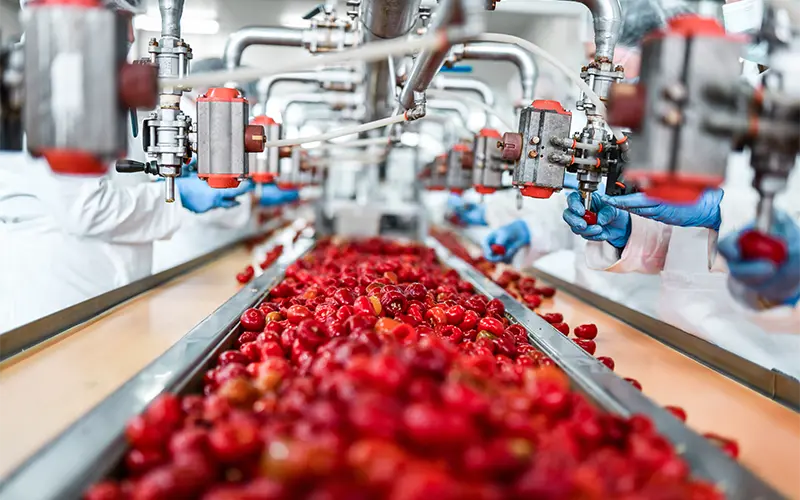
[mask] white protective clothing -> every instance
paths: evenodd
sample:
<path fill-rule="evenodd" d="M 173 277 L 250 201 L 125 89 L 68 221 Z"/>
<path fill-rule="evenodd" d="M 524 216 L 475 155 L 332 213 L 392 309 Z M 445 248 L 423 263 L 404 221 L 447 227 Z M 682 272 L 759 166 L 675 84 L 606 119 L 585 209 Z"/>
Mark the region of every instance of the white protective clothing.
<path fill-rule="evenodd" d="M 5 265 L 0 277 L 0 332 L 16 327 L 149 275 L 152 265 L 152 241 L 170 237 L 179 227 L 183 210 L 179 200 L 169 205 L 163 201 L 163 184 L 150 182 L 122 186 L 113 176 L 95 177 L 74 177 L 53 174 L 44 160 L 32 158 L 26 153 L 0 153 L 0 260 Z"/>
<path fill-rule="evenodd" d="M 672 227 L 633 215 L 631 236 L 621 255 L 611 246 L 603 242 L 588 242 L 586 251 L 587 263 L 591 268 L 617 273 L 661 274 L 662 284 L 658 305 L 658 317 L 662 320 L 763 366 L 800 378 L 800 308 L 781 307 L 768 311 L 753 311 L 738 303 L 729 293 L 726 284 L 728 277 L 724 260 L 716 254 L 716 243 L 718 238 L 753 223 L 758 195 L 750 185 L 752 176 L 747 153 L 733 156 L 728 166 L 724 196 L 720 205 L 722 223 L 719 232 L 702 228 Z M 795 167 L 787 190 L 776 198 L 776 206 L 800 221 L 800 203 L 787 193 L 800 191 L 800 175 Z"/>

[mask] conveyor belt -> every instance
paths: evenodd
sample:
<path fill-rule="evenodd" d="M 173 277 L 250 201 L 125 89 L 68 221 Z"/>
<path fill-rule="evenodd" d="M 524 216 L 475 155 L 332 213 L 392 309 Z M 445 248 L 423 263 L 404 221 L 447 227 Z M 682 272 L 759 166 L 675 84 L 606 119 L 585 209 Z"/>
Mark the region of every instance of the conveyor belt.
<path fill-rule="evenodd" d="M 242 288 L 233 277 L 252 260 L 250 252 L 241 245 L 230 250 L 219 258 L 177 279 L 143 294 L 99 316 L 0 364 L 0 440 L 3 450 L 0 454 L 0 478 L 4 477 L 16 466 L 127 381 L 154 359 L 161 355 L 190 329 Z"/>
<path fill-rule="evenodd" d="M 123 426 L 128 417 L 138 412 L 162 390 L 177 390 L 185 387 L 200 375 L 207 360 L 231 341 L 229 337 L 239 313 L 263 295 L 267 289 L 281 277 L 289 258 L 296 258 L 306 247 L 294 250 L 249 287 L 242 290 L 162 356 L 28 462 L 0 488 L 0 498 L 18 498 L 24 492 L 26 498 L 73 498 L 91 481 L 106 473 L 121 456 L 124 446 L 121 436 Z M 778 498 L 770 489 L 707 442 L 690 432 L 623 381 L 617 378 L 532 313 L 515 302 L 500 289 L 462 262 L 455 260 L 439 249 L 440 255 L 468 279 L 490 294 L 500 296 L 514 318 L 534 332 L 533 339 L 544 350 L 559 357 L 561 363 L 581 388 L 607 409 L 621 413 L 643 412 L 652 416 L 659 428 L 685 451 L 685 456 L 697 475 L 712 478 L 727 487 L 731 498 Z M 594 316 L 593 321 L 601 327 L 600 349 L 606 347 L 602 337 L 607 327 Z M 636 373 L 631 375 L 639 379 L 648 387 L 649 377 Z M 789 487 L 771 482 L 789 495 L 796 496 Z M 765 400 L 769 404 L 790 413 L 787 409 Z M 783 462 L 787 468 L 799 462 Z M 75 454 L 76 447 L 81 447 L 83 454 Z M 621 355 L 619 366 L 627 365 Z M 791 443 L 799 443 L 795 434 Z M 692 408 L 684 404 L 689 411 L 692 419 Z"/>
<path fill-rule="evenodd" d="M 713 432 L 736 440 L 740 447 L 740 462 L 789 498 L 800 499 L 800 414 L 666 345 L 650 335 L 616 318 L 595 306 L 577 298 L 560 286 L 561 282 L 547 282 L 558 290 L 553 299 L 545 299 L 537 311 L 541 313 L 556 312 L 563 314 L 565 322 L 573 327 L 585 323 L 595 323 L 600 330 L 596 339 L 598 356 L 611 356 L 616 362 L 615 370 L 620 376 L 634 378 L 642 384 L 645 395 L 661 405 L 672 405 L 684 408 L 688 414 L 687 425 L 700 433 Z M 471 242 L 462 236 L 462 240 L 470 247 Z"/>

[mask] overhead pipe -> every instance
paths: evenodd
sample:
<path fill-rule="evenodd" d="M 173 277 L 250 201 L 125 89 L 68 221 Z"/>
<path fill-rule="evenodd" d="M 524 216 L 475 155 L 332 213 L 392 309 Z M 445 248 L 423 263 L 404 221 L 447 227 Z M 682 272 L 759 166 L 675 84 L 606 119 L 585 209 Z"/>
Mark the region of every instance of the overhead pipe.
<path fill-rule="evenodd" d="M 502 43 L 476 41 L 462 44 L 453 47 L 451 54 L 455 60 L 474 60 L 503 61 L 510 62 L 516 66 L 519 72 L 521 87 L 521 102 L 514 107 L 521 105 L 529 105 L 534 99 L 535 84 L 538 78 L 538 68 L 532 55 L 525 50 L 515 45 Z"/>
<path fill-rule="evenodd" d="M 619 0 L 569 0 L 584 4 L 591 12 L 593 19 L 595 46 L 595 60 L 598 62 L 604 62 L 613 63 L 614 52 L 620 36 L 623 22 L 621 8 Z"/>
<path fill-rule="evenodd" d="M 395 38 L 405 36 L 413 29 L 421 0 L 369 0 L 364 3 L 362 15 L 366 41 Z M 393 58 L 391 62 L 388 60 L 371 63 L 367 66 L 366 85 L 368 99 L 367 103 L 370 119 L 387 115 L 391 110 L 395 96 L 393 92 L 397 82 L 392 70 Z"/>
<path fill-rule="evenodd" d="M 315 83 L 321 86 L 328 83 L 333 84 L 340 84 L 344 86 L 354 86 L 360 82 L 362 78 L 361 75 L 351 71 L 320 71 L 298 72 L 278 74 L 263 79 L 258 83 L 260 102 L 267 103 L 270 99 L 273 88 L 279 83 L 293 82 L 300 83 Z"/>
<path fill-rule="evenodd" d="M 443 75 L 437 75 L 432 82 L 431 88 L 436 88 L 444 90 L 461 91 L 468 91 L 478 94 L 482 101 L 489 106 L 495 106 L 495 96 L 489 85 L 475 78 L 459 78 L 447 77 Z"/>
<path fill-rule="evenodd" d="M 471 115 L 471 108 L 462 102 L 457 100 L 441 99 L 430 99 L 427 103 L 427 108 L 438 110 L 440 111 L 453 113 L 458 115 L 466 128 L 468 128 L 469 118 Z"/>
<path fill-rule="evenodd" d="M 416 99 L 419 93 L 424 93 L 443 64 L 450 49 L 450 46 L 439 49 L 427 49 L 420 52 L 415 59 L 412 69 L 400 95 L 400 104 L 406 110 L 414 109 Z M 464 35 L 473 32 L 478 33 L 483 27 L 481 14 L 483 10 L 483 0 L 441 0 L 436 12 L 436 17 L 428 30 L 437 31 L 455 27 L 460 27 L 464 29 Z"/>
<path fill-rule="evenodd" d="M 279 26 L 261 27 L 255 27 L 246 27 L 232 33 L 228 36 L 224 50 L 223 61 L 227 70 L 233 70 L 240 66 L 242 55 L 245 49 L 252 45 L 264 45 L 294 47 L 304 47 L 304 29 Z"/>
<path fill-rule="evenodd" d="M 341 109 L 357 107 L 361 98 L 353 94 L 312 93 L 306 94 L 297 94 L 292 96 L 283 103 L 280 111 L 281 119 L 284 120 L 289 108 L 294 105 L 305 104 L 322 104 L 327 105 L 333 109 Z"/>

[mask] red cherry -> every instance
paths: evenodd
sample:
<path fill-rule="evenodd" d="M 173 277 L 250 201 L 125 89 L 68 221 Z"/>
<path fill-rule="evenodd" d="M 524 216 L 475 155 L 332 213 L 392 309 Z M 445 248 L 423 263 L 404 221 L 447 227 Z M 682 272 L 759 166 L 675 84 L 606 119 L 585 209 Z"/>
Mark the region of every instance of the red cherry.
<path fill-rule="evenodd" d="M 125 459 L 126 470 L 133 476 L 139 476 L 156 467 L 166 462 L 166 458 L 162 451 L 150 449 L 141 450 L 133 448 L 127 453 Z"/>
<path fill-rule="evenodd" d="M 540 306 L 542 302 L 541 296 L 534 294 L 527 294 L 522 297 L 524 302 L 529 308 L 534 309 Z"/>
<path fill-rule="evenodd" d="M 242 284 L 245 284 L 251 280 L 254 276 L 255 272 L 253 266 L 247 266 L 244 270 L 236 275 L 237 281 Z"/>
<path fill-rule="evenodd" d="M 642 390 L 642 386 L 637 380 L 630 378 L 625 378 L 624 380 L 628 382 L 639 390 L 641 391 Z"/>
<path fill-rule="evenodd" d="M 126 426 L 125 433 L 127 440 L 134 448 L 143 449 L 160 449 L 166 441 L 169 433 L 169 429 L 155 424 L 149 421 L 141 414 L 132 418 Z"/>
<path fill-rule="evenodd" d="M 453 305 L 445 310 L 447 321 L 450 325 L 458 325 L 463 321 L 466 310 L 460 305 Z"/>
<path fill-rule="evenodd" d="M 260 360 L 260 347 L 258 343 L 254 342 L 249 342 L 238 347 L 240 351 L 247 357 L 250 362 L 256 362 Z"/>
<path fill-rule="evenodd" d="M 91 486 L 90 488 L 84 495 L 83 500 L 125 500 L 126 496 L 119 484 L 111 481 L 108 481 L 100 483 Z"/>
<path fill-rule="evenodd" d="M 493 254 L 501 256 L 505 255 L 506 251 L 505 247 L 501 245 L 497 244 L 492 244 L 491 246 L 490 244 L 490 249 Z"/>
<path fill-rule="evenodd" d="M 409 300 L 416 300 L 420 301 L 424 300 L 427 292 L 426 287 L 420 283 L 411 283 L 404 288 L 404 293 Z"/>
<path fill-rule="evenodd" d="M 448 319 L 446 314 L 444 310 L 440 307 L 436 306 L 428 310 L 425 314 L 425 319 L 430 325 L 434 327 L 448 324 Z"/>
<path fill-rule="evenodd" d="M 500 300 L 495 298 L 489 301 L 486 305 L 486 314 L 489 315 L 495 316 L 499 318 L 503 318 L 505 314 L 505 307 Z"/>
<path fill-rule="evenodd" d="M 554 296 L 556 292 L 555 288 L 549 287 L 540 287 L 535 290 L 539 293 L 539 294 L 546 298 L 549 298 Z"/>
<path fill-rule="evenodd" d="M 579 339 L 581 338 L 573 340 L 577 345 L 590 354 L 594 354 L 596 350 L 596 344 L 594 340 L 586 339 Z"/>
<path fill-rule="evenodd" d="M 561 322 L 563 323 L 560 323 L 552 324 L 553 327 L 560 332 L 565 335 L 569 335 L 569 333 L 570 329 L 568 324 Z"/>
<path fill-rule="evenodd" d="M 274 341 L 267 341 L 262 344 L 260 350 L 260 355 L 261 359 L 265 359 L 271 357 L 284 357 L 285 353 L 279 343 Z"/>
<path fill-rule="evenodd" d="M 609 369 L 613 371 L 615 367 L 615 363 L 613 359 L 610 357 L 604 356 L 600 356 L 596 358 L 600 361 Z"/>
<path fill-rule="evenodd" d="M 589 225 L 593 225 L 597 224 L 597 215 L 595 212 L 589 211 L 587 210 L 583 216 L 583 220 Z"/>
<path fill-rule="evenodd" d="M 249 308 L 241 315 L 240 320 L 243 329 L 247 331 L 258 332 L 262 331 L 266 324 L 265 314 L 260 310 L 255 308 Z"/>
<path fill-rule="evenodd" d="M 501 321 L 493 317 L 484 317 L 479 321 L 477 329 L 480 331 L 485 331 L 497 337 L 503 335 L 505 328 Z"/>
<path fill-rule="evenodd" d="M 310 310 L 306 307 L 301 305 L 292 305 L 287 311 L 286 316 L 289 322 L 293 324 L 298 324 L 302 321 L 309 318 L 314 317 Z"/>
<path fill-rule="evenodd" d="M 171 436 L 168 446 L 169 453 L 173 456 L 189 452 L 198 452 L 203 453 L 207 450 L 208 436 L 207 431 L 200 428 L 187 428 L 177 432 Z"/>
<path fill-rule="evenodd" d="M 744 260 L 766 259 L 779 266 L 785 262 L 788 256 L 788 249 L 786 243 L 782 240 L 756 230 L 747 230 L 741 233 L 738 243 Z"/>
<path fill-rule="evenodd" d="M 242 422 L 225 422 L 217 424 L 210 432 L 208 438 L 210 448 L 215 458 L 223 463 L 233 463 L 252 455 L 260 450 L 261 444 L 257 426 L 247 421 Z"/>
<path fill-rule="evenodd" d="M 248 357 L 242 353 L 238 351 L 229 350 L 221 353 L 218 357 L 218 362 L 220 366 L 224 366 L 230 364 L 246 365 L 251 361 Z"/>
<path fill-rule="evenodd" d="M 584 339 L 593 339 L 597 336 L 598 330 L 596 325 L 591 323 L 577 326 L 574 330 L 574 335 L 579 338 Z"/>
<path fill-rule="evenodd" d="M 553 324 L 562 323 L 564 319 L 562 314 L 558 313 L 547 313 L 539 315 L 549 323 Z"/>
<path fill-rule="evenodd" d="M 475 329 L 480 319 L 480 317 L 475 311 L 471 310 L 465 310 L 463 318 L 461 322 L 458 326 L 462 331 L 466 331 L 470 330 Z"/>
<path fill-rule="evenodd" d="M 258 336 L 257 332 L 246 331 L 240 335 L 236 343 L 240 346 L 246 343 L 257 341 L 256 340 Z"/>
<path fill-rule="evenodd" d="M 734 459 L 738 458 L 739 454 L 739 447 L 737 442 L 714 433 L 705 433 L 703 436 L 717 446 L 721 448 L 723 452 L 724 452 Z"/>
<path fill-rule="evenodd" d="M 682 408 L 675 406 L 667 406 L 664 408 L 671 413 L 677 418 L 683 422 L 686 422 L 687 418 L 686 411 Z"/>
<path fill-rule="evenodd" d="M 172 394 L 164 393 L 154 400 L 144 413 L 147 420 L 155 425 L 164 427 L 168 429 L 173 429 L 177 427 L 181 424 L 183 417 L 183 412 L 181 403 L 178 397 Z"/>

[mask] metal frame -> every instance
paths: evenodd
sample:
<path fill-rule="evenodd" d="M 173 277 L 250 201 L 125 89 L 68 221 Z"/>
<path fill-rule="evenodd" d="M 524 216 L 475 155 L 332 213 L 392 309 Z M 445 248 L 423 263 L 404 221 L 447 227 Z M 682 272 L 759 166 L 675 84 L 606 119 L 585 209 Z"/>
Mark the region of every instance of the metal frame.
<path fill-rule="evenodd" d="M 154 398 L 163 392 L 180 391 L 203 374 L 203 370 L 232 338 L 242 312 L 266 295 L 271 288 L 283 278 L 286 268 L 313 247 L 312 240 L 300 239 L 292 250 L 286 253 L 260 276 L 233 296 L 196 326 L 168 350 L 35 454 L 14 471 L 0 485 L 0 499 L 60 500 L 73 498 L 79 499 L 90 484 L 106 476 L 120 461 L 126 449 L 123 430 L 128 420 L 143 411 Z"/>
<path fill-rule="evenodd" d="M 0 333 L 0 363 L 53 338 L 71 329 L 124 302 L 218 258 L 231 249 L 246 240 L 280 228 L 286 221 L 276 219 L 268 222 L 263 229 L 258 230 L 208 253 L 166 270 L 146 277 L 110 291 L 78 303 L 8 331 Z"/>
<path fill-rule="evenodd" d="M 635 414 L 642 414 L 649 417 L 662 435 L 666 437 L 689 465 L 695 476 L 714 482 L 730 500 L 778 499 L 783 497 L 751 472 L 730 458 L 714 445 L 688 428 L 670 413 L 649 399 L 640 391 L 618 376 L 595 358 L 584 351 L 537 314 L 518 302 L 492 281 L 481 274 L 470 265 L 454 255 L 436 240 L 429 238 L 425 243 L 434 249 L 442 262 L 454 269 L 481 292 L 502 302 L 508 315 L 526 329 L 531 343 L 553 359 L 565 372 L 577 388 L 585 393 L 604 409 L 626 417 Z"/>
<path fill-rule="evenodd" d="M 793 377 L 777 370 L 771 370 L 680 329 L 609 299 L 590 290 L 563 280 L 536 268 L 528 268 L 526 272 L 555 286 L 598 309 L 628 324 L 669 347 L 775 401 L 795 411 L 800 413 L 800 382 Z"/>

